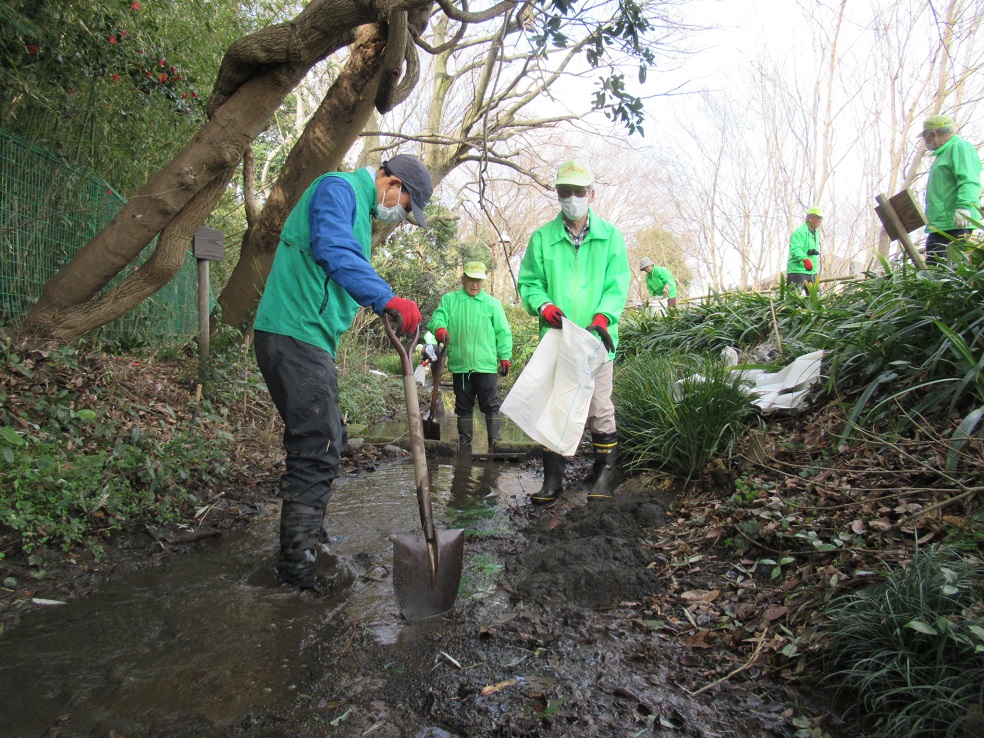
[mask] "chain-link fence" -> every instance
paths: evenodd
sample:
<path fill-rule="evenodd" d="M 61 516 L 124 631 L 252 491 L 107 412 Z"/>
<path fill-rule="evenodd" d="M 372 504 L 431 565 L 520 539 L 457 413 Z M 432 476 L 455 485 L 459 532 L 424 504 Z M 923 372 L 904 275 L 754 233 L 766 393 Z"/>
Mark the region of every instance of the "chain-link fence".
<path fill-rule="evenodd" d="M 39 298 L 44 284 L 120 211 L 125 202 L 105 180 L 66 161 L 50 152 L 0 128 L 0 319 L 8 323 L 18 323 Z M 189 251 L 179 272 L 164 288 L 122 317 L 99 330 L 99 337 L 105 340 L 163 343 L 197 334 L 197 271 L 195 259 Z M 156 241 L 143 250 L 128 268 L 135 269 L 150 257 Z M 125 277 L 125 273 L 117 276 L 105 289 L 110 289 Z"/>

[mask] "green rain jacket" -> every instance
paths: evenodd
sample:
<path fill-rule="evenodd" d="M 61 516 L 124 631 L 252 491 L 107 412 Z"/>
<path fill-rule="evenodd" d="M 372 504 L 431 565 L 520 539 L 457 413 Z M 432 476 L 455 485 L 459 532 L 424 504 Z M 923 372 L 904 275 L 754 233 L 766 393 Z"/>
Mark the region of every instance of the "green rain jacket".
<path fill-rule="evenodd" d="M 647 274 L 646 279 L 646 285 L 651 296 L 663 297 L 664 288 L 669 285 L 669 290 L 666 296 L 668 299 L 677 297 L 677 287 L 674 278 L 668 268 L 658 266 L 654 266 L 651 273 Z"/>
<path fill-rule="evenodd" d="M 604 314 L 609 320 L 608 332 L 617 348 L 618 342 L 618 323 L 626 303 L 630 282 L 630 269 L 622 233 L 612 224 L 599 218 L 589 209 L 589 230 L 581 246 L 576 250 L 565 228 L 562 214 L 532 233 L 518 276 L 518 289 L 525 308 L 530 315 L 538 315 L 538 310 L 545 302 L 552 302 L 572 321 L 585 328 L 592 322 L 595 314 Z M 540 317 L 540 338 L 549 330 L 549 324 Z"/>
<path fill-rule="evenodd" d="M 819 248 L 819 225 L 816 231 L 810 231 L 809 226 L 805 222 L 794 231 L 790 237 L 787 274 L 803 274 L 816 275 L 819 270 L 820 253 Z M 804 265 L 804 259 L 810 259 L 814 270 L 807 270 Z"/>
<path fill-rule="evenodd" d="M 982 169 L 981 160 L 974 146 L 957 135 L 953 135 L 939 148 L 929 153 L 934 159 L 927 186 L 926 201 L 927 232 L 955 230 L 953 217 L 957 209 L 968 210 L 973 218 L 980 220 L 981 175 Z"/>
<path fill-rule="evenodd" d="M 267 280 L 254 323 L 255 329 L 288 336 L 319 347 L 335 355 L 339 337 L 350 327 L 360 304 L 335 281 L 328 278 L 324 268 L 316 262 L 312 251 L 309 210 L 312 197 L 319 184 L 327 177 L 338 177 L 349 183 L 354 191 L 355 206 L 351 216 L 351 233 L 361 246 L 363 254 L 368 261 L 371 251 L 371 213 L 376 205 L 377 190 L 372 175 L 364 169 L 349 173 L 330 173 L 317 178 L 305 192 L 286 220 L 270 274 Z M 382 305 L 391 294 L 376 288 L 372 297 Z"/>
<path fill-rule="evenodd" d="M 455 374 L 478 373 L 498 373 L 500 360 L 512 360 L 512 334 L 501 302 L 483 290 L 473 298 L 463 289 L 445 294 L 428 324 L 428 330 L 435 332 L 442 327 L 448 331 L 447 366 L 449 371 Z"/>

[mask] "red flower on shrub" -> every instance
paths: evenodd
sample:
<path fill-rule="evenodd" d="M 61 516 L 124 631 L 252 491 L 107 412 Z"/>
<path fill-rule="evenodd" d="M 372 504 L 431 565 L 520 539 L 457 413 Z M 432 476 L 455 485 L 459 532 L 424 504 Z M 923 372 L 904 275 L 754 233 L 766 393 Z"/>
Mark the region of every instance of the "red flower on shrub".
<path fill-rule="evenodd" d="M 164 59 L 162 57 L 160 60 L 159 58 L 158 65 L 160 67 L 164 67 L 166 63 Z"/>
<path fill-rule="evenodd" d="M 160 74 L 159 75 L 159 82 L 164 83 L 166 83 L 168 78 L 167 74 L 162 73 Z"/>
<path fill-rule="evenodd" d="M 138 2 L 135 1 L 131 3 L 131 8 L 135 10 L 139 10 L 140 6 Z"/>
<path fill-rule="evenodd" d="M 114 73 L 112 76 L 113 81 L 119 81 L 120 78 L 118 73 Z"/>
<path fill-rule="evenodd" d="M 115 35 L 111 35 L 108 40 L 110 44 L 116 44 L 117 40 L 116 36 Z"/>
<path fill-rule="evenodd" d="M 37 44 L 27 44 L 26 48 L 29 55 L 37 56 L 39 52 L 39 48 Z"/>
<path fill-rule="evenodd" d="M 197 93 L 193 91 L 191 93 L 191 97 L 196 99 L 199 97 Z"/>

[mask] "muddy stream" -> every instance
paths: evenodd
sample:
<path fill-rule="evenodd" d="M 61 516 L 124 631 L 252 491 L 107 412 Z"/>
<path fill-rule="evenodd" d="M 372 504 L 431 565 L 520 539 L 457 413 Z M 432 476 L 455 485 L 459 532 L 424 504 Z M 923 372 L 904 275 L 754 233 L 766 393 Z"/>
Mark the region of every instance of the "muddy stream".
<path fill-rule="evenodd" d="M 540 463 L 477 463 L 449 457 L 428 459 L 435 514 L 440 526 L 466 528 L 465 569 L 454 613 L 410 624 L 398 613 L 391 585 L 391 532 L 418 529 L 412 465 L 406 457 L 336 482 L 326 521 L 339 573 L 338 591 L 321 599 L 277 585 L 272 572 L 280 503 L 271 496 L 248 526 L 153 569 L 119 578 L 79 601 L 37 609 L 0 640 L 0 737 L 69 738 L 76 736 L 411 736 L 422 738 L 449 736 L 791 736 L 779 714 L 788 707 L 781 694 L 766 702 L 739 684 L 695 699 L 683 687 L 701 683 L 681 671 L 681 648 L 616 616 L 619 604 L 660 588 L 646 570 L 645 534 L 663 519 L 663 504 L 657 497 L 630 490 L 601 506 L 584 504 L 584 493 L 573 491 L 552 512 L 530 508 L 526 496 L 540 485 Z M 445 439 L 454 437 L 452 417 L 441 430 Z M 476 422 L 476 450 L 485 448 Z"/>

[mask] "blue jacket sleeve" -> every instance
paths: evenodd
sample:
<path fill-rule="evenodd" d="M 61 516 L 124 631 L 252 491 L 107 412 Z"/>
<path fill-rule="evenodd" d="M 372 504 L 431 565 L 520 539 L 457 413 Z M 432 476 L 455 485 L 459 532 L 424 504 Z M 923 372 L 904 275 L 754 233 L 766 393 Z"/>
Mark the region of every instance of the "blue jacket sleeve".
<path fill-rule="evenodd" d="M 324 270 L 328 276 L 340 286 L 360 305 L 372 308 L 377 314 L 381 314 L 385 306 L 395 295 L 388 283 L 379 276 L 370 263 L 353 231 L 353 225 L 359 216 L 354 191 L 350 184 L 337 177 L 325 177 L 318 186 L 310 201 L 309 210 L 311 248 L 315 260 Z"/>

